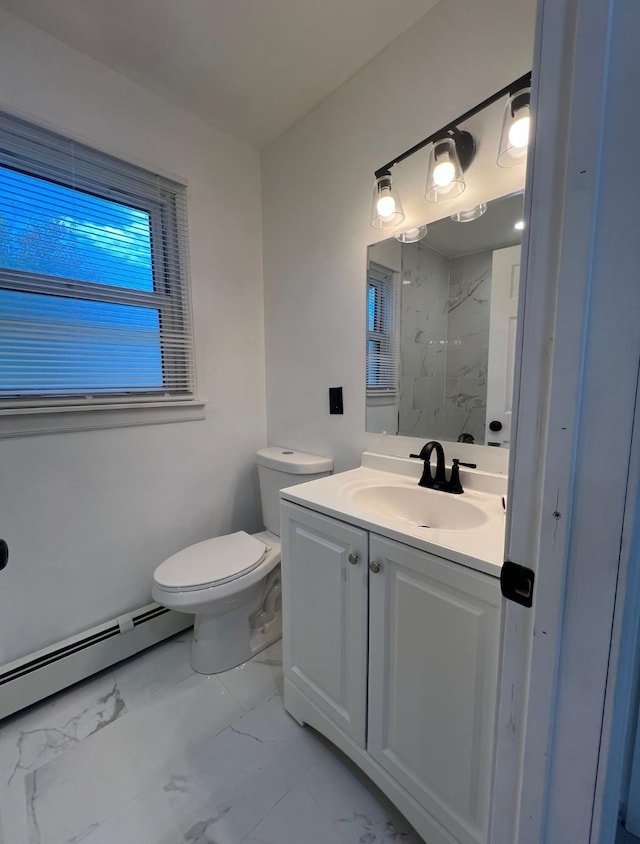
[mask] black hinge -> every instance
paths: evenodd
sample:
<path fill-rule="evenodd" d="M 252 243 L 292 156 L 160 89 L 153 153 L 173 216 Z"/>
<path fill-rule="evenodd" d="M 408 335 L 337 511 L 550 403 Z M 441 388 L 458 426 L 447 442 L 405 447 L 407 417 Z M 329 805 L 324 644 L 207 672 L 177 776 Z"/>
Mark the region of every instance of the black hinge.
<path fill-rule="evenodd" d="M 526 607 L 532 607 L 533 601 L 533 596 L 535 572 L 531 569 L 508 560 L 503 565 L 500 576 L 500 582 L 502 595 L 507 599 Z"/>

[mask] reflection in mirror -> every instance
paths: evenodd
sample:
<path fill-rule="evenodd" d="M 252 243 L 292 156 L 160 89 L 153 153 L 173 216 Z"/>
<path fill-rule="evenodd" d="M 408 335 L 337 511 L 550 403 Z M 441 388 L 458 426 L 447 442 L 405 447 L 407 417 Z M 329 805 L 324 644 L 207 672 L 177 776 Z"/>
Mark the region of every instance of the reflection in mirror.
<path fill-rule="evenodd" d="M 369 246 L 367 276 L 367 389 L 366 430 L 424 438 L 503 446 L 509 446 L 515 347 L 515 336 L 523 207 L 521 192 L 488 203 L 485 214 L 469 222 L 457 222 L 449 217 L 429 225 L 426 236 L 416 243 L 402 243 L 394 238 Z"/>

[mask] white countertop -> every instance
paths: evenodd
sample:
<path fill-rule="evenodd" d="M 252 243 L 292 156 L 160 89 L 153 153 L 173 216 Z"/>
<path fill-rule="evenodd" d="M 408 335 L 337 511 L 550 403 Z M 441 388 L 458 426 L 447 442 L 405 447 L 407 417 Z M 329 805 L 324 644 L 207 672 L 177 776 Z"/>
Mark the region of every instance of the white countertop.
<path fill-rule="evenodd" d="M 474 471 L 460 471 L 465 492 L 459 497 L 450 493 L 424 490 L 426 496 L 444 496 L 463 499 L 481 510 L 486 517 L 486 521 L 478 527 L 459 530 L 430 529 L 393 517 L 386 517 L 357 505 L 351 497 L 354 490 L 369 486 L 392 486 L 416 487 L 423 463 L 364 453 L 362 467 L 283 489 L 280 494 L 283 500 L 290 501 L 389 538 L 442 557 L 498 578 L 504 559 L 505 516 L 501 498 L 506 490 L 506 477 Z"/>

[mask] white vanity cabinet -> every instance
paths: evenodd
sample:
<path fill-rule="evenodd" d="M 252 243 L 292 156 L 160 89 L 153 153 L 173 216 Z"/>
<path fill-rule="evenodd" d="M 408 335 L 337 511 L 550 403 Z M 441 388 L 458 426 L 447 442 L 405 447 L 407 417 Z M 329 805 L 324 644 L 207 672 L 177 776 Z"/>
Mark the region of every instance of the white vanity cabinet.
<path fill-rule="evenodd" d="M 370 534 L 370 556 L 375 573 L 369 573 L 369 692 L 367 752 L 460 842 L 486 841 L 491 778 L 498 663 L 500 599 L 499 585 L 495 579 L 406 545 Z"/>
<path fill-rule="evenodd" d="M 281 502 L 283 561 L 285 707 L 299 721 L 313 726 L 349 755 L 398 806 L 429 844 L 486 844 L 493 759 L 501 599 L 498 579 L 289 502 Z"/>
<path fill-rule="evenodd" d="M 283 588 L 283 660 L 288 676 L 313 704 L 360 747 L 365 748 L 367 680 L 367 623 L 368 535 L 366 531 L 288 503 L 281 504 L 281 535 L 284 552 L 290 564 L 286 565 L 286 584 Z"/>

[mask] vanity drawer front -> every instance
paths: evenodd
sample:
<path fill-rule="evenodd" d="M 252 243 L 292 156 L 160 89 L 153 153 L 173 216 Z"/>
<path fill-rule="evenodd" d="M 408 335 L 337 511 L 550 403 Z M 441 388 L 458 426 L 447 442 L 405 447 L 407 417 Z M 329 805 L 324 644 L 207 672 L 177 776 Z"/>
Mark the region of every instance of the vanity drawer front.
<path fill-rule="evenodd" d="M 376 572 L 370 574 L 369 723 L 368 752 L 462 844 L 486 842 L 492 767 L 498 660 L 500 605 L 499 586 L 497 580 L 403 544 L 372 535 L 370 542 L 370 560 Z"/>
<path fill-rule="evenodd" d="M 367 594 L 368 536 L 366 531 L 283 501 L 281 505 L 284 645 L 284 675 L 364 749 L 366 732 L 367 646 L 367 626 L 368 604 Z"/>

